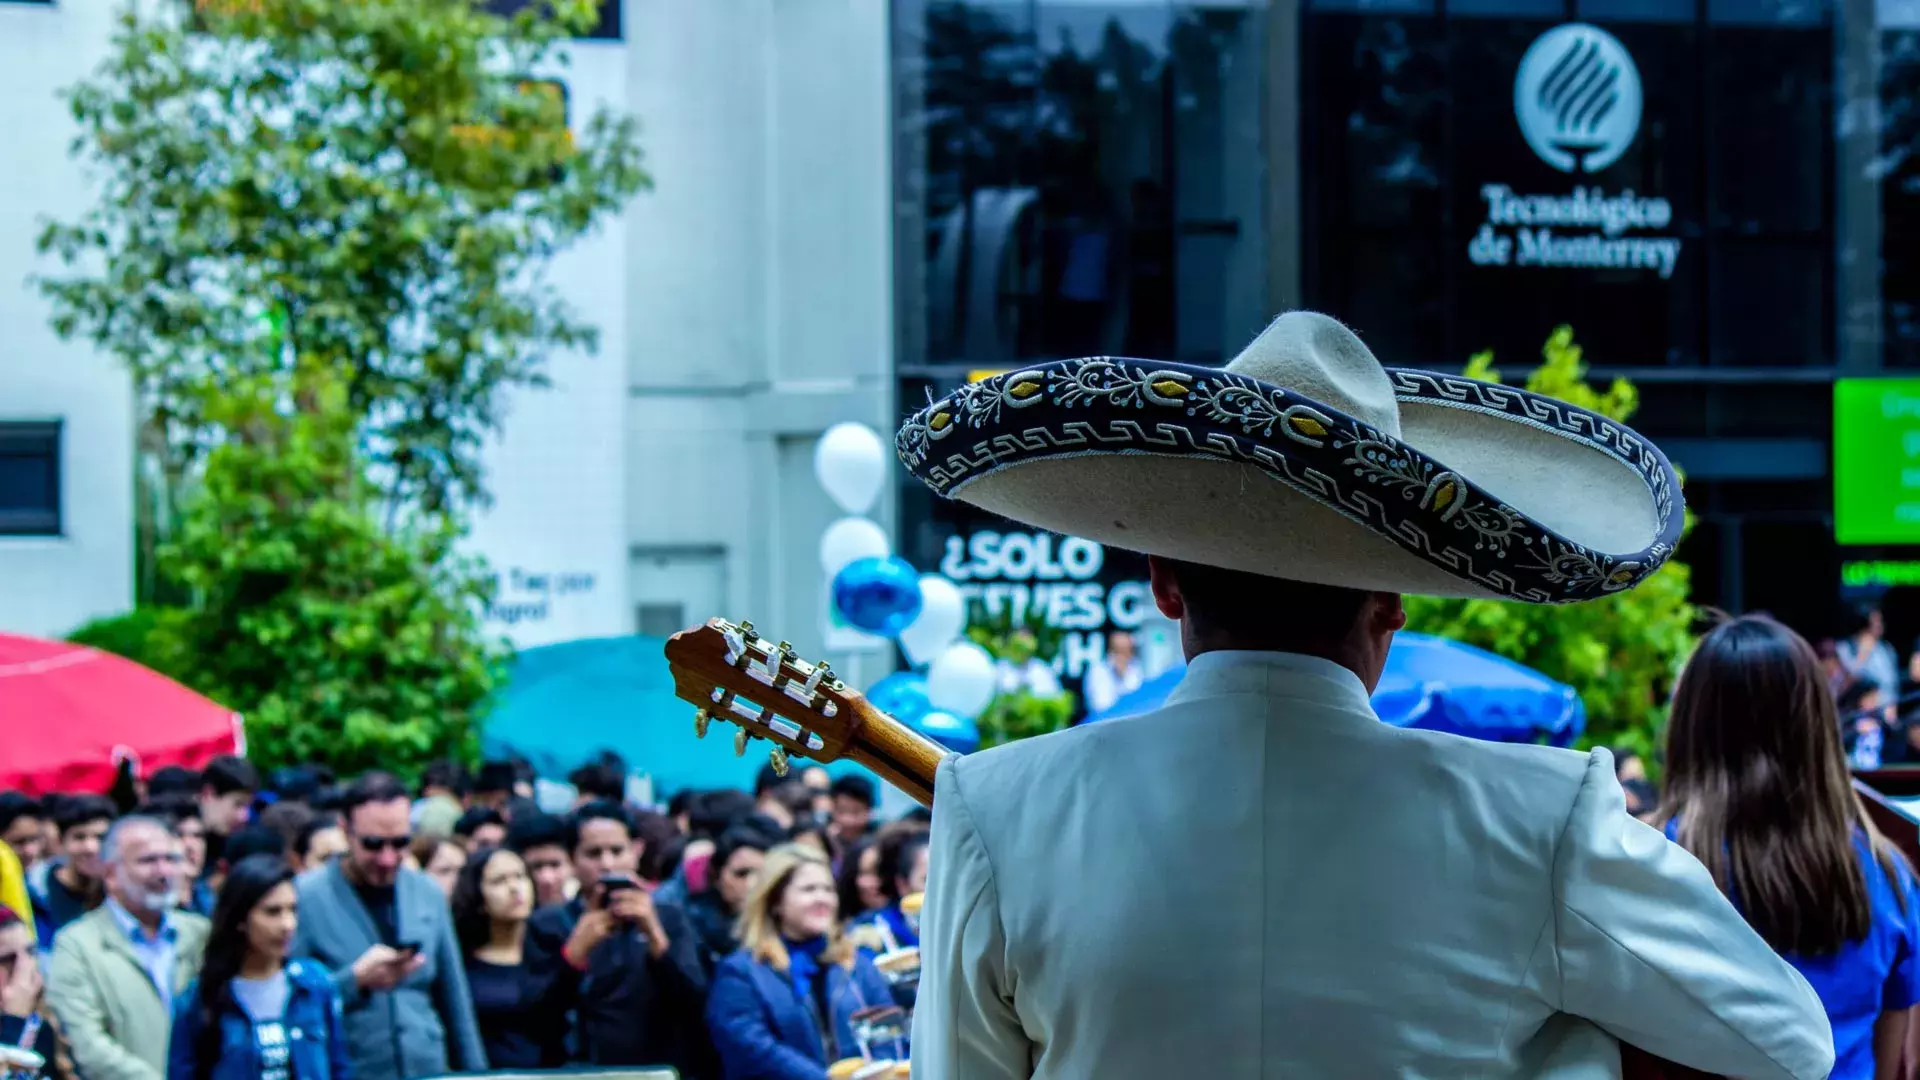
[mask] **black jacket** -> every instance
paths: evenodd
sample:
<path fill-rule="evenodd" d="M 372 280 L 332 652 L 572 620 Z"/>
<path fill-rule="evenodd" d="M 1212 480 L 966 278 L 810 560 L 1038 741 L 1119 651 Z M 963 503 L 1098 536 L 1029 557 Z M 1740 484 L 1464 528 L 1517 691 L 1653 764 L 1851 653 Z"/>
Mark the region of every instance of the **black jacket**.
<path fill-rule="evenodd" d="M 680 908 L 665 903 L 655 905 L 659 920 L 669 939 L 668 951 L 654 960 L 644 936 L 637 928 L 627 928 L 606 939 L 589 955 L 586 972 L 575 971 L 561 952 L 584 912 L 584 901 L 577 899 L 536 912 L 527 929 L 528 962 L 547 966 L 559 979 L 572 981 L 575 1006 L 571 1035 L 577 1061 L 606 1066 L 672 1066 L 691 1080 L 712 1076 L 713 1052 L 703 1024 L 707 978 L 700 959 L 699 937 Z"/>

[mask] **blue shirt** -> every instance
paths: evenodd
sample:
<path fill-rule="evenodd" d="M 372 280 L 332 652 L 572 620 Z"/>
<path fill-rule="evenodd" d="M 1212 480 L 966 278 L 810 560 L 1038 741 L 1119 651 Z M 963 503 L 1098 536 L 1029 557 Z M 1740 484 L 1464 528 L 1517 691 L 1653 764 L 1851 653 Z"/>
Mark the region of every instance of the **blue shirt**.
<path fill-rule="evenodd" d="M 1833 1033 L 1836 1061 L 1829 1080 L 1870 1080 L 1874 1077 L 1873 1028 L 1881 1013 L 1905 1010 L 1920 1002 L 1920 890 L 1903 860 L 1895 859 L 1897 881 L 1891 880 L 1862 831 L 1854 832 L 1855 853 L 1865 871 L 1872 918 L 1867 936 L 1828 956 L 1808 957 L 1788 952 L 1781 955 L 1808 980 L 1828 1014 Z M 1677 820 L 1666 827 L 1670 840 L 1677 834 Z"/>
<path fill-rule="evenodd" d="M 116 923 L 128 939 L 136 958 L 155 986 L 163 1001 L 172 1002 L 174 995 L 172 983 L 177 955 L 177 930 L 170 917 L 163 915 L 158 933 L 149 934 L 134 916 L 110 896 L 104 903 Z"/>

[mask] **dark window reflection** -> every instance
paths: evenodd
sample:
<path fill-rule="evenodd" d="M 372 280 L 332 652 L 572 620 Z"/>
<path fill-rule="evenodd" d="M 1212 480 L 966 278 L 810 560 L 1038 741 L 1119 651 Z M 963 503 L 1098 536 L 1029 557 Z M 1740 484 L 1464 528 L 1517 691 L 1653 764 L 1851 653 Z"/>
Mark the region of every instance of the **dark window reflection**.
<path fill-rule="evenodd" d="M 1883 320 L 1888 364 L 1920 367 L 1920 29 L 1901 29 L 1881 33 L 1881 153 L 1875 170 L 1881 177 L 1883 257 Z"/>
<path fill-rule="evenodd" d="M 1260 120 L 1264 39 L 1257 10 L 1164 4 L 902 2 L 895 4 L 896 50 L 909 90 L 898 104 L 912 136 L 901 141 L 904 191 L 925 244 L 899 253 L 914 264 L 900 278 L 915 311 L 913 339 L 903 342 L 903 362 L 991 364 L 1094 353 L 1124 353 L 1214 362 L 1257 328 L 1266 306 Z"/>
<path fill-rule="evenodd" d="M 1589 14 L 1628 49 L 1638 70 L 1644 105 L 1635 141 L 1616 162 L 1596 174 L 1558 172 L 1530 150 L 1515 119 L 1514 84 L 1521 59 L 1535 39 L 1567 18 L 1392 17 L 1315 7 L 1305 15 L 1303 107 L 1307 243 L 1304 268 L 1308 302 L 1351 319 L 1393 363 L 1456 364 L 1485 347 L 1516 363 L 1532 358 L 1555 325 L 1572 324 L 1590 356 L 1619 365 L 1825 365 L 1833 354 L 1832 33 L 1816 4 L 1802 4 L 1764 26 L 1670 19 L 1610 22 L 1602 13 Z M 1468 254 L 1489 215 L 1489 187 L 1524 195 L 1570 196 L 1577 188 L 1666 201 L 1671 225 L 1639 233 L 1681 242 L 1669 276 L 1643 268 L 1477 264 Z M 1448 15 L 1475 15 L 1489 5 L 1453 3 Z M 1656 3 L 1645 14 L 1672 14 Z"/>

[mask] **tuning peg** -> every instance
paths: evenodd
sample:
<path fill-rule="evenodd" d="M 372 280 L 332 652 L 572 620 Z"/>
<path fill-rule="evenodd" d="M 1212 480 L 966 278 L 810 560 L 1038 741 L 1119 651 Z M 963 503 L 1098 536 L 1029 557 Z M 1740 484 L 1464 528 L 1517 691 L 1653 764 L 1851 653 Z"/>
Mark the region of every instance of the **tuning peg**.
<path fill-rule="evenodd" d="M 745 729 L 741 729 L 735 733 L 734 746 L 736 756 L 744 756 L 749 741 L 751 737 Z"/>
<path fill-rule="evenodd" d="M 749 638 L 755 637 L 754 628 L 752 622 L 748 621 L 743 621 L 739 626 L 740 632 L 745 636 Z"/>
<path fill-rule="evenodd" d="M 707 733 L 712 714 L 706 709 L 702 708 L 695 711 L 694 724 L 696 738 L 703 738 Z"/>
<path fill-rule="evenodd" d="M 785 778 L 788 774 L 790 764 L 788 755 L 784 748 L 776 745 L 770 752 L 770 764 L 777 777 Z"/>

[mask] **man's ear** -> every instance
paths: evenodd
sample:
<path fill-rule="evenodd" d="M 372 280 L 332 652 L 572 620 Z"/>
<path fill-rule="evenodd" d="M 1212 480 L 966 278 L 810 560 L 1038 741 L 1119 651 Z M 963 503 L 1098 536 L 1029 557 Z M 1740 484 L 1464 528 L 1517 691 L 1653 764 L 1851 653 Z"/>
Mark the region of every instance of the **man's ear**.
<path fill-rule="evenodd" d="M 1157 556 L 1148 556 L 1150 587 L 1158 609 L 1166 617 L 1175 621 L 1181 621 L 1185 614 L 1185 603 L 1176 577 L 1167 561 Z"/>
<path fill-rule="evenodd" d="M 1408 619 L 1401 594 L 1380 592 L 1374 594 L 1373 609 L 1370 616 L 1371 628 L 1375 633 L 1392 633 L 1404 629 Z"/>

